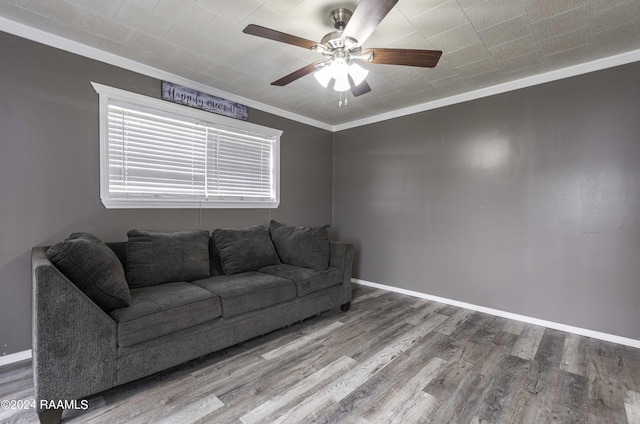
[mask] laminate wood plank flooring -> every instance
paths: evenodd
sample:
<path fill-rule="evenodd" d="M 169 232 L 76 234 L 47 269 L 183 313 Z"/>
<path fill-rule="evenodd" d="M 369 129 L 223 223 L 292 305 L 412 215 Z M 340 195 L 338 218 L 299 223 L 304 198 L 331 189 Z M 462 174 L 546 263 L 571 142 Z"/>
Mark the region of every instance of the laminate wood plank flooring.
<path fill-rule="evenodd" d="M 344 313 L 336 309 L 296 324 L 137 381 L 104 392 L 88 399 L 89 409 L 85 411 L 64 411 L 63 423 L 231 423 L 254 424 L 277 423 L 343 423 L 366 424 L 388 423 L 535 424 L 640 424 L 640 350 L 628 347 L 382 290 L 356 285 L 351 310 Z M 0 367 L 0 399 L 17 400 L 33 399 L 31 360 Z M 0 423 L 34 423 L 38 420 L 33 410 L 0 409 Z"/>

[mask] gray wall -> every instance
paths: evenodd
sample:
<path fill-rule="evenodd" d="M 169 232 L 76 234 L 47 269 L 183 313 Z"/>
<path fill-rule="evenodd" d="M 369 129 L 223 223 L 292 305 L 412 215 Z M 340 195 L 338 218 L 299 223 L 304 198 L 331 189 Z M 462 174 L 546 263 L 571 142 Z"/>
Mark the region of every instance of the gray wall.
<path fill-rule="evenodd" d="M 98 96 L 90 85 L 92 81 L 155 97 L 160 97 L 160 81 L 9 35 L 0 33 L 0 148 L 0 356 L 31 349 L 31 296 L 30 251 L 32 246 L 53 244 L 75 231 L 89 231 L 108 241 L 126 240 L 126 231 L 131 228 L 170 230 L 243 226 L 269 223 L 269 211 L 264 209 L 203 209 L 201 219 L 199 210 L 106 210 L 99 200 L 99 133 Z M 332 195 L 332 133 L 254 110 L 250 110 L 250 121 L 285 131 L 281 140 L 281 205 L 270 213 L 274 219 L 294 225 L 316 225 L 330 223 Z"/>
<path fill-rule="evenodd" d="M 640 339 L 640 63 L 628 65 L 349 130 L 334 134 L 334 204 L 333 227 L 337 238 L 355 243 L 357 255 L 354 274 L 356 278 L 634 339 Z"/>
<path fill-rule="evenodd" d="M 333 177 L 333 236 L 358 245 L 354 277 L 640 340 L 640 181 L 640 64 L 634 64 L 341 132 L 333 136 L 327 132 L 252 109 L 249 121 L 284 130 L 281 149 L 281 205 L 270 216 L 293 225 L 317 225 L 332 221 L 332 181 Z M 159 98 L 160 81 L 2 33 L 0 33 L 0 182 L 0 356 L 30 349 L 30 247 L 52 244 L 74 231 L 89 231 L 106 240 L 125 240 L 127 230 L 134 227 L 160 230 L 243 226 L 269 222 L 267 209 L 199 210 L 106 210 L 99 201 L 98 98 L 89 80 Z"/>

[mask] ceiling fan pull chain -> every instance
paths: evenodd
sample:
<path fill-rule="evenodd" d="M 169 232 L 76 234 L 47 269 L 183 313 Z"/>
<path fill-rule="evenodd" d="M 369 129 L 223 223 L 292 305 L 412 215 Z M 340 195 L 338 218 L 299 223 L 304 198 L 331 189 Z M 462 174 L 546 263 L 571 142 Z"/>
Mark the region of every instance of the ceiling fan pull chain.
<path fill-rule="evenodd" d="M 342 108 L 344 104 L 345 108 L 348 104 L 348 96 L 347 92 L 339 92 L 339 108 Z M 343 99 L 343 93 L 344 95 L 344 102 Z"/>

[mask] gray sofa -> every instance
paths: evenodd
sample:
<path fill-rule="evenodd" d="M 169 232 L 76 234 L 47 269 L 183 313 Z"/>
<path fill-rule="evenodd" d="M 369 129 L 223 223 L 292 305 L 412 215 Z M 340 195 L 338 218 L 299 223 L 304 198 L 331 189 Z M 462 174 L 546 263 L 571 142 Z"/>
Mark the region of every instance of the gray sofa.
<path fill-rule="evenodd" d="M 32 251 L 33 291 L 33 361 L 36 407 L 40 422 L 60 422 L 62 406 L 49 401 L 74 401 L 152 374 L 190 360 L 289 325 L 339 306 L 348 311 L 351 298 L 351 274 L 353 246 L 328 240 L 327 227 L 288 227 L 272 221 L 269 229 L 259 226 L 242 229 L 204 231 L 159 233 L 136 230 L 129 231 L 129 241 L 104 244 L 90 235 L 79 233 L 50 248 L 35 247 Z"/>

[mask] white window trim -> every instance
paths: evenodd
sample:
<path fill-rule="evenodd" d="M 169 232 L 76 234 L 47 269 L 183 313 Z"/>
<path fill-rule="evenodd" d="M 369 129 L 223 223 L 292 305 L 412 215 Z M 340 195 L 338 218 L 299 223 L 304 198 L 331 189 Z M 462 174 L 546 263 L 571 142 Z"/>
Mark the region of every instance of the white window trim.
<path fill-rule="evenodd" d="M 107 209 L 186 208 L 278 208 L 280 201 L 280 137 L 283 131 L 195 109 L 154 98 L 91 82 L 92 86 L 99 95 L 100 131 L 100 193 L 101 201 Z M 217 200 L 199 201 L 160 199 L 149 198 L 141 199 L 130 199 L 112 198 L 109 193 L 109 180 L 108 107 L 111 101 L 130 103 L 141 107 L 145 107 L 171 114 L 178 119 L 183 118 L 190 120 L 196 119 L 214 125 L 236 128 L 239 130 L 259 133 L 266 136 L 275 138 L 273 149 L 273 182 L 275 194 L 275 199 L 271 202 L 246 200 L 246 201 Z"/>

